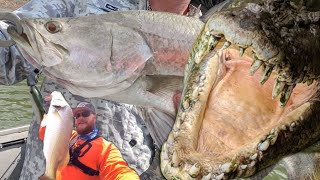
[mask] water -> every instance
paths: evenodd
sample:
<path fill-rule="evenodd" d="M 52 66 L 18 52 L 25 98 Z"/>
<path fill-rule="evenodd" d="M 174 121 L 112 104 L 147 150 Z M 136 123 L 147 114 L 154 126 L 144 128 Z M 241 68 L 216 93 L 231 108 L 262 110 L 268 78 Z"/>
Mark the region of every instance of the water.
<path fill-rule="evenodd" d="M 32 109 L 29 90 L 30 89 L 25 80 L 21 82 L 11 86 L 0 85 L 0 130 L 3 129 L 26 125 L 30 124 L 30 123 L 32 119 Z M 37 85 L 39 89 L 39 85 L 40 86 L 42 81 L 41 78 Z"/>
<path fill-rule="evenodd" d="M 32 116 L 32 110 L 30 98 L 29 93 L 29 88 L 26 83 L 26 80 L 15 85 L 9 86 L 0 85 L 0 129 L 4 129 L 23 125 L 26 125 L 30 123 Z"/>

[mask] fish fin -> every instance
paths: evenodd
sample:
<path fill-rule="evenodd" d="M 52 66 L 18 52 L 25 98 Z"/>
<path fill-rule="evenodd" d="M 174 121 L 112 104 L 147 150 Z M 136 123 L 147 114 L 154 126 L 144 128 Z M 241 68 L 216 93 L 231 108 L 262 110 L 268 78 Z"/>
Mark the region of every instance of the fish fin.
<path fill-rule="evenodd" d="M 182 77 L 172 76 L 168 78 L 164 78 L 160 76 L 149 76 L 148 78 L 150 79 L 151 85 L 151 87 L 147 90 L 151 93 L 154 94 L 159 97 L 166 100 L 168 102 L 172 101 L 171 102 L 173 103 L 173 107 L 174 107 L 176 111 L 178 109 L 176 108 L 180 103 L 180 99 L 182 98 L 177 98 L 178 96 L 176 95 L 181 95 L 181 92 L 183 88 Z"/>
<path fill-rule="evenodd" d="M 182 78 L 177 76 L 172 76 L 167 78 L 163 78 L 163 76 L 148 76 L 148 78 L 152 84 L 151 85 L 147 90 L 152 93 L 160 97 L 165 98 L 172 100 L 173 95 L 174 95 L 177 90 L 182 90 L 183 88 Z"/>
<path fill-rule="evenodd" d="M 68 152 L 65 157 L 62 161 L 59 162 L 56 172 L 56 179 L 61 179 L 61 170 L 67 166 L 69 162 L 70 156 Z"/>
<path fill-rule="evenodd" d="M 175 110 L 173 98 L 177 94 L 177 90 L 182 89 L 182 77 L 174 76 L 167 76 L 165 77 L 161 76 L 152 75 L 148 76 L 144 76 L 139 78 L 134 84 L 123 91 L 113 94 L 109 96 L 105 96 L 104 98 L 114 101 L 129 104 L 133 104 L 139 106 L 148 107 L 152 107 L 159 110 L 172 115 L 173 117 L 176 113 L 176 110 Z"/>
<path fill-rule="evenodd" d="M 162 147 L 162 144 L 167 140 L 168 136 L 171 131 L 175 120 L 175 116 L 173 116 L 164 112 L 157 110 L 153 108 L 146 108 L 146 110 L 144 113 L 145 119 L 145 123 L 149 131 L 151 136 L 155 142 L 158 147 Z"/>
<path fill-rule="evenodd" d="M 56 178 L 52 177 L 49 176 L 45 174 L 41 176 L 40 175 L 39 180 L 56 180 L 54 179 Z"/>

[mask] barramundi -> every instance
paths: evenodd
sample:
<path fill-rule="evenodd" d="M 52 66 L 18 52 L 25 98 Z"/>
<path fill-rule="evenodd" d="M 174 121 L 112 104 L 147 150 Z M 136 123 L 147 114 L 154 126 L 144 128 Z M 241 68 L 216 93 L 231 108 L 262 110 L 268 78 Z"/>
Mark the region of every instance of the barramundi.
<path fill-rule="evenodd" d="M 157 108 L 172 115 L 176 113 L 172 99 L 176 92 L 182 89 L 182 80 L 184 68 L 192 45 L 203 24 L 198 18 L 180 16 L 175 14 L 144 11 L 131 11 L 129 12 L 114 12 L 100 15 L 74 18 L 22 19 L 21 24 L 24 32 L 22 36 L 13 28 L 9 28 L 8 31 L 13 39 L 21 49 L 25 58 L 35 67 L 39 69 L 49 78 L 67 88 L 71 93 L 85 97 L 102 97 L 106 99 L 124 103 Z"/>
<path fill-rule="evenodd" d="M 41 123 L 41 127 L 45 127 L 45 132 L 43 146 L 43 151 L 46 161 L 46 167 L 44 175 L 39 178 L 43 180 L 48 179 L 56 179 L 60 174 L 60 170 L 68 164 L 69 160 L 69 139 L 70 139 L 73 127 L 73 114 L 71 108 L 64 98 L 60 92 L 55 91 L 51 93 L 51 98 L 52 98 L 49 109 L 47 114 Z"/>

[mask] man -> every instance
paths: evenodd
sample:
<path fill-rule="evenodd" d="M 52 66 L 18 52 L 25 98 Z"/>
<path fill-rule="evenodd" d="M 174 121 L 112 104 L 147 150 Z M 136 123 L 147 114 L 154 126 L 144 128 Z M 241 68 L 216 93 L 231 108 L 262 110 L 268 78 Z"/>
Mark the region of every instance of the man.
<path fill-rule="evenodd" d="M 129 166 L 136 170 L 142 179 L 163 179 L 160 172 L 158 154 L 161 147 L 161 141 L 157 141 L 157 146 L 154 145 L 155 137 L 151 138 L 150 134 L 150 126 L 154 126 L 151 120 L 153 116 L 163 117 L 167 123 L 160 125 L 171 129 L 174 119 L 164 113 L 151 108 L 141 108 L 130 105 L 116 103 L 96 98 L 86 99 L 72 94 L 64 88 L 48 80 L 44 80 L 41 92 L 43 97 L 55 90 L 62 92 L 72 107 L 82 101 L 88 101 L 96 106 L 97 126 L 102 136 L 111 141 L 118 147 Z M 31 0 L 26 5 L 13 12 L 22 17 L 68 17 L 85 16 L 105 13 L 111 11 L 149 9 L 174 12 L 181 14 L 187 13 L 190 0 L 150 0 L 150 2 L 146 0 Z M 0 47 L 0 84 L 10 85 L 18 82 L 26 78 L 34 69 L 29 63 L 24 60 L 16 46 L 5 48 Z M 27 179 L 35 179 L 39 177 L 43 171 L 44 163 L 44 158 L 41 153 L 42 147 L 37 137 L 39 124 L 39 120 L 34 116 L 30 126 L 26 155 L 21 176 Z M 6 29 L 8 25 L 0 20 L 0 39 L 9 39 Z"/>
<path fill-rule="evenodd" d="M 112 180 L 116 179 L 123 180 L 134 180 L 139 178 L 135 171 L 128 167 L 127 163 L 124 161 L 118 148 L 98 135 L 98 130 L 96 126 L 96 112 L 94 107 L 91 103 L 85 102 L 81 102 L 73 111 L 75 122 L 75 126 L 76 130 L 72 132 L 69 146 L 70 160 L 68 165 L 61 170 L 61 179 L 64 180 L 105 180 L 109 179 Z M 41 127 L 39 130 L 39 138 L 43 141 L 46 127 Z M 50 98 L 46 97 L 48 102 Z"/>

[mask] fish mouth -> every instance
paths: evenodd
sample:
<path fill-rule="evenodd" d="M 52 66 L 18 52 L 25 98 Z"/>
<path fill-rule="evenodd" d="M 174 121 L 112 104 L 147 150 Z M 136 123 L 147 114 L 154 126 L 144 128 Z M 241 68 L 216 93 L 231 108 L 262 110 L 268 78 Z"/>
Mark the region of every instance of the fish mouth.
<path fill-rule="evenodd" d="M 48 39 L 41 35 L 41 34 L 32 23 L 29 19 L 22 19 L 20 22 L 23 28 L 23 33 L 19 35 L 14 27 L 11 27 L 7 30 L 11 37 L 22 51 L 23 55 L 33 66 L 38 68 L 54 66 L 61 63 L 65 56 L 69 54 L 68 50 L 58 44 L 53 43 Z"/>
<path fill-rule="evenodd" d="M 305 68 L 301 71 L 288 71 L 288 67 L 296 67 L 294 57 L 303 55 L 308 56 L 309 60 L 305 65 L 309 67 L 314 58 L 305 51 L 300 51 L 293 55 L 282 47 L 293 48 L 288 41 L 281 45 L 274 42 L 263 32 L 243 28 L 237 18 L 246 19 L 246 15 L 254 17 L 247 8 L 239 12 L 228 11 L 219 13 L 209 19 L 195 43 L 186 68 L 183 94 L 174 126 L 162 148 L 161 155 L 161 169 L 164 176 L 168 179 L 229 179 L 237 177 L 249 177 L 258 171 L 271 165 L 285 155 L 296 152 L 314 143 L 320 137 L 319 108 L 319 92 L 318 72 L 313 71 L 312 73 Z M 311 47 L 312 40 L 305 39 L 307 48 Z M 238 34 L 243 37 L 238 37 L 233 34 Z M 251 41 L 249 46 L 247 41 Z"/>
<path fill-rule="evenodd" d="M 27 34 L 25 33 L 19 34 L 14 27 L 10 26 L 9 26 L 7 30 L 11 37 L 16 43 L 24 58 L 26 58 L 28 62 L 30 62 L 35 68 L 42 69 L 41 64 L 40 66 L 36 59 L 38 58 L 40 58 L 36 55 L 40 53 L 35 52 L 35 48 L 34 50 L 33 48 Z M 23 27 L 24 31 L 26 31 L 26 29 L 27 28 Z"/>
<path fill-rule="evenodd" d="M 7 31 L 16 43 L 17 41 L 19 45 L 20 43 L 24 49 L 28 49 L 28 51 L 29 53 L 32 48 L 30 41 L 28 39 L 27 35 L 25 33 L 19 34 L 15 28 L 16 27 L 10 26 L 7 29 Z"/>

